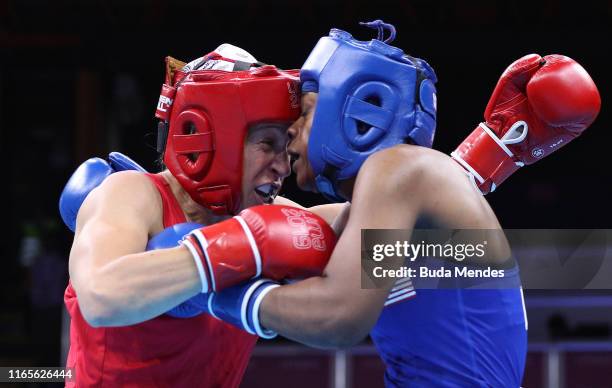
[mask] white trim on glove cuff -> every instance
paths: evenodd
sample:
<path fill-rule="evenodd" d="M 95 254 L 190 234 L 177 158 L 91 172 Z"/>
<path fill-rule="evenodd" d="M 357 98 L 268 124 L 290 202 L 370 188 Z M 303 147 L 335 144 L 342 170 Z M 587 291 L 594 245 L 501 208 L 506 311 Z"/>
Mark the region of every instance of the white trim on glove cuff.
<path fill-rule="evenodd" d="M 264 297 L 274 288 L 279 287 L 279 284 L 274 283 L 266 279 L 259 279 L 252 284 L 245 293 L 242 299 L 240 317 L 242 325 L 247 332 L 251 334 L 255 334 L 264 339 L 271 339 L 276 337 L 277 333 L 271 330 L 266 329 L 261 326 L 259 320 L 259 309 Z M 249 308 L 253 294 L 257 292 L 250 311 Z M 254 327 L 250 327 L 247 314 L 251 316 L 250 317 Z"/>

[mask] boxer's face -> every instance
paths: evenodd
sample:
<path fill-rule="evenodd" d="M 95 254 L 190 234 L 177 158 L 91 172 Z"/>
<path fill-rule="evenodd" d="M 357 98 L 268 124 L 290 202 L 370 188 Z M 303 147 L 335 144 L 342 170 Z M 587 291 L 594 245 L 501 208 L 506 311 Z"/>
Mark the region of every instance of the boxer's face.
<path fill-rule="evenodd" d="M 245 142 L 243 164 L 242 191 L 242 208 L 245 208 L 266 203 L 271 203 L 280 189 L 282 182 L 290 173 L 289 157 L 286 151 L 288 141 L 287 130 L 288 124 L 270 123 L 261 123 L 251 128 Z"/>
<path fill-rule="evenodd" d="M 316 191 L 314 172 L 308 159 L 308 141 L 317 100 L 317 93 L 308 92 L 302 95 L 301 104 L 302 113 L 301 117 L 290 126 L 288 132 L 290 142 L 287 149 L 293 161 L 292 168 L 296 176 L 296 180 L 300 189 L 308 191 Z"/>

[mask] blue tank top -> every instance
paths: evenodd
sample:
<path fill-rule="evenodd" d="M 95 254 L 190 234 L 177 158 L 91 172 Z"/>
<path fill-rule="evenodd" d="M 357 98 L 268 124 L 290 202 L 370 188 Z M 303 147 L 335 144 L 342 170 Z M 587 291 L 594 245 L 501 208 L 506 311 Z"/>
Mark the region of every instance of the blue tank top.
<path fill-rule="evenodd" d="M 503 288 L 480 289 L 466 288 L 419 289 L 418 283 L 415 291 L 408 279 L 400 280 L 398 286 L 392 291 L 377 323 L 370 334 L 386 366 L 385 381 L 388 387 L 519 387 L 522 380 L 527 349 L 527 325 L 518 266 L 505 271 Z"/>

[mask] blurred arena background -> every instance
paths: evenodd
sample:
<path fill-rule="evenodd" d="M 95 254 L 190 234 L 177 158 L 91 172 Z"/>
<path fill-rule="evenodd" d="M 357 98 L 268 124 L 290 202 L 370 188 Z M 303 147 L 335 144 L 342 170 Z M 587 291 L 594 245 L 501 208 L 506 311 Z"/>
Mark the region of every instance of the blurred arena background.
<path fill-rule="evenodd" d="M 581 138 L 554 155 L 518 173 L 488 198 L 505 228 L 612 228 L 612 172 L 610 166 L 611 120 L 607 93 L 611 87 L 612 52 L 609 38 L 612 27 L 612 1 L 488 0 L 431 2 L 426 0 L 399 1 L 329 0 L 286 2 L 278 0 L 226 1 L 93 0 L 83 1 L 0 0 L 0 156 L 3 168 L 2 190 L 7 197 L 0 274 L 0 366 L 58 366 L 64 363 L 61 339 L 64 289 L 67 281 L 67 259 L 72 236 L 58 218 L 57 202 L 64 183 L 79 164 L 92 156 L 105 157 L 109 151 L 121 151 L 154 172 L 156 123 L 154 113 L 164 74 L 164 56 L 170 55 L 183 60 L 195 59 L 227 41 L 251 52 L 258 60 L 285 68 L 299 68 L 317 40 L 333 27 L 345 29 L 362 39 L 371 39 L 372 32 L 356 23 L 379 18 L 394 24 L 399 32 L 395 44 L 412 55 L 427 59 L 438 75 L 438 129 L 434 148 L 450 153 L 482 119 L 484 108 L 501 72 L 514 60 L 528 53 L 569 55 L 583 65 L 598 85 L 603 102 L 600 116 Z M 612 387 L 612 292 L 553 291 L 527 293 L 530 349 L 524 381 L 525 387 Z M 340 352 L 314 350 L 281 339 L 258 344 L 244 381 L 243 387 L 382 387 L 383 367 L 370 343 Z M 319 202 L 321 197 L 299 193 L 290 177 L 283 193 L 308 206 Z"/>

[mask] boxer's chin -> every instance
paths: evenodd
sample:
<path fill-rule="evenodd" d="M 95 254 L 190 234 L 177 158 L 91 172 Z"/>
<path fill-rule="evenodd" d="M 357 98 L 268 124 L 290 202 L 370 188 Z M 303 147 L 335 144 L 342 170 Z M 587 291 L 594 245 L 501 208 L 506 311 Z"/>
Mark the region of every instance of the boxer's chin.
<path fill-rule="evenodd" d="M 308 168 L 302 168 L 297 170 L 296 171 L 296 181 L 297 185 L 302 191 L 317 192 L 315 181 L 314 173 Z"/>

